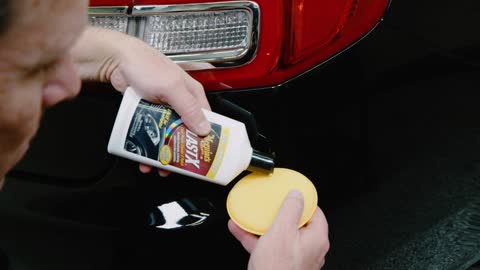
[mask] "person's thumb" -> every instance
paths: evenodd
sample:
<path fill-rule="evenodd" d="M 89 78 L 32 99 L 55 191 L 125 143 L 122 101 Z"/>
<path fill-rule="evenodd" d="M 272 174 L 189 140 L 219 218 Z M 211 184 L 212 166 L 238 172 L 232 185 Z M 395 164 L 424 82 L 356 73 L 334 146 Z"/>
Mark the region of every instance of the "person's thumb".
<path fill-rule="evenodd" d="M 185 89 L 184 91 L 178 91 L 174 93 L 176 96 L 175 98 L 167 96 L 167 101 L 181 117 L 182 120 L 188 128 L 198 135 L 203 136 L 207 135 L 210 131 L 211 126 L 205 115 L 202 110 L 200 103 L 192 94 Z"/>
<path fill-rule="evenodd" d="M 228 228 L 231 233 L 243 246 L 248 253 L 251 253 L 255 247 L 258 240 L 258 237 L 242 229 L 230 219 L 228 222 Z"/>
<path fill-rule="evenodd" d="M 272 225 L 272 229 L 273 228 L 284 230 L 297 230 L 299 225 L 300 219 L 302 215 L 304 206 L 304 200 L 303 195 L 300 191 L 296 190 L 291 190 L 287 195 L 283 201 L 280 207 L 276 217 Z"/>

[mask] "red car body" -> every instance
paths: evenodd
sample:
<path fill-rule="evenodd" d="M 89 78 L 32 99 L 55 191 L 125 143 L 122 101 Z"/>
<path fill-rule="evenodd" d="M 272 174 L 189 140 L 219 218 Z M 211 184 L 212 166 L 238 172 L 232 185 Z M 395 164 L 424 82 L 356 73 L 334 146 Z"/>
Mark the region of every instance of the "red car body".
<path fill-rule="evenodd" d="M 90 4 L 91 8 L 112 7 L 128 7 L 127 15 L 132 15 L 132 9 L 145 6 L 175 6 L 180 7 L 194 4 L 199 6 L 211 4 L 224 5 L 235 3 L 251 3 L 258 7 L 259 19 L 258 39 L 253 57 L 245 64 L 232 68 L 210 69 L 198 71 L 192 71 L 191 75 L 202 83 L 207 91 L 215 91 L 273 87 L 280 85 L 320 65 L 350 47 L 371 31 L 381 20 L 390 2 L 389 0 L 291 0 L 273 1 L 269 0 L 245 1 L 224 1 L 198 0 L 194 1 L 176 0 L 139 0 L 135 1 L 91 0 Z"/>

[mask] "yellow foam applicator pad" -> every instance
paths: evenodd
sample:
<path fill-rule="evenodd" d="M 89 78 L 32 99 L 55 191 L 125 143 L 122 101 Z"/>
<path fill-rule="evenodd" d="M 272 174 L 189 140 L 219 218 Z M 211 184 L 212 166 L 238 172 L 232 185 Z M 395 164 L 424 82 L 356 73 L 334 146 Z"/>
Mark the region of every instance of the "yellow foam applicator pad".
<path fill-rule="evenodd" d="M 261 235 L 265 233 L 272 223 L 283 201 L 290 190 L 296 189 L 303 193 L 304 199 L 304 209 L 299 223 L 299 227 L 303 226 L 312 216 L 317 206 L 318 199 L 316 189 L 312 182 L 304 175 L 296 171 L 284 168 L 275 168 L 273 173 L 269 175 L 258 173 L 251 173 L 238 181 L 233 187 L 228 195 L 226 204 L 228 213 L 230 217 L 238 226 L 247 231 L 254 234 Z"/>

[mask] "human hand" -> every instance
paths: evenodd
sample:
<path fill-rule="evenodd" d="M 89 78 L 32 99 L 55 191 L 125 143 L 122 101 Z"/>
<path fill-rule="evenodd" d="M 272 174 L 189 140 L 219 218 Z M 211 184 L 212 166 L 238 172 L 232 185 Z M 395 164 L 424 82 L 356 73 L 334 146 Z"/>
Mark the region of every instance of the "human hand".
<path fill-rule="evenodd" d="M 286 197 L 274 221 L 268 231 L 260 237 L 247 232 L 242 229 L 231 220 L 228 223 L 228 228 L 233 235 L 251 255 L 249 260 L 248 267 L 249 270 L 265 269 L 286 270 L 317 270 L 322 268 L 325 262 L 325 256 L 329 249 L 328 228 L 328 224 L 324 215 L 318 206 L 312 217 L 305 226 L 298 228 L 299 221 L 303 211 L 304 203 L 302 193 L 295 191 L 291 191 Z"/>
<path fill-rule="evenodd" d="M 73 50 L 74 58 L 82 78 L 100 81 L 110 81 L 113 87 L 123 93 L 129 86 L 133 87 L 141 97 L 151 102 L 170 105 L 180 115 L 182 120 L 187 127 L 198 135 L 203 136 L 210 132 L 210 124 L 203 113 L 201 109 L 211 110 L 202 85 L 176 64 L 163 54 L 139 39 L 117 32 L 98 28 L 88 27 Z M 151 167 L 146 165 L 140 165 L 140 172 L 147 173 L 151 171 Z M 170 172 L 159 170 L 160 176 L 167 176 Z"/>
<path fill-rule="evenodd" d="M 201 108 L 210 109 L 203 87 L 200 83 L 195 80 L 181 68 L 155 49 L 141 42 L 133 42 L 131 50 L 126 50 L 122 56 L 122 60 L 119 65 L 112 73 L 110 77 L 110 81 L 115 88 L 123 92 L 128 86 L 132 86 L 144 98 L 152 102 L 169 104 L 180 115 L 183 122 L 194 132 L 199 135 L 207 135 L 210 130 L 210 124 L 201 111 Z M 139 168 L 142 173 L 149 173 L 152 167 L 140 163 Z M 167 170 L 158 170 L 159 175 L 165 177 L 170 174 Z M 132 50 L 135 54 L 130 53 Z"/>

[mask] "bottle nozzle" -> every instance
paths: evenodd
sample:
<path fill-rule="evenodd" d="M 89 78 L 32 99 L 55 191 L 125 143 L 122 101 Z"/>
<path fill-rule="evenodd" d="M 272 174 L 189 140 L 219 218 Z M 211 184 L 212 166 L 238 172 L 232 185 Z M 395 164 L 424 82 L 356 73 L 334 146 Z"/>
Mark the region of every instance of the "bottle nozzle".
<path fill-rule="evenodd" d="M 253 172 L 258 172 L 267 174 L 271 174 L 273 171 L 275 166 L 274 159 L 273 155 L 260 152 L 261 151 L 253 150 L 251 161 L 249 166 L 246 170 Z"/>

